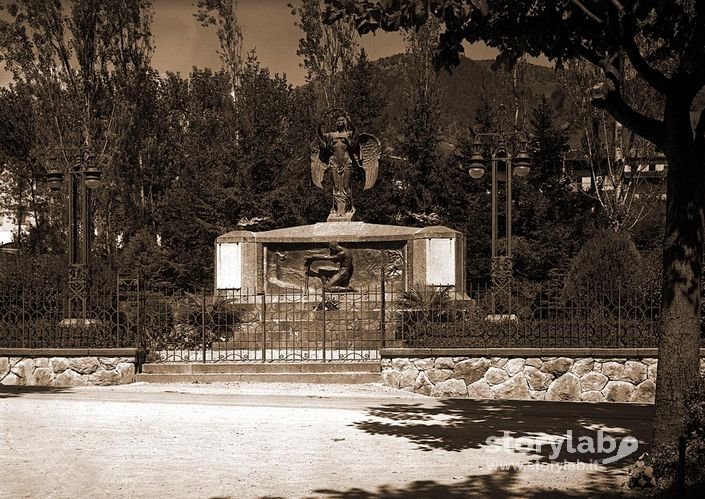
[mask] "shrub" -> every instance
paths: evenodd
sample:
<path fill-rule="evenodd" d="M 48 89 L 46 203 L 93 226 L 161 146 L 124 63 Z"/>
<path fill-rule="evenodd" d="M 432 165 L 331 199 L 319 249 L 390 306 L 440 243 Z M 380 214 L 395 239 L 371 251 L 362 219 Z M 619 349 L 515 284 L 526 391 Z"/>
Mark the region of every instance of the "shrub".
<path fill-rule="evenodd" d="M 687 408 L 685 426 L 686 448 L 685 470 L 686 474 L 686 492 L 692 492 L 705 490 L 705 468 L 703 464 L 705 460 L 705 375 L 701 375 L 698 379 L 690 393 L 686 402 Z M 647 468 L 652 468 L 658 490 L 669 497 L 674 493 L 676 485 L 675 479 L 678 461 L 678 449 L 676 444 L 655 446 L 648 455 L 644 455 L 630 471 L 629 485 L 633 488 L 648 488 L 651 484 L 651 480 L 645 480 Z"/>
<path fill-rule="evenodd" d="M 642 291 L 645 279 L 641 255 L 628 234 L 606 230 L 600 230 L 583 247 L 573 260 L 566 282 L 564 292 L 564 300 L 584 300 L 586 296 L 599 300 L 602 295 L 610 301 L 632 299 Z"/>
<path fill-rule="evenodd" d="M 448 323 L 455 322 L 459 319 L 456 315 L 456 311 L 452 309 L 449 291 L 451 287 L 424 287 L 416 285 L 404 292 L 398 302 L 399 312 L 397 319 L 397 335 L 405 339 L 407 346 L 430 346 L 427 342 L 433 342 L 434 338 L 438 338 L 438 330 L 448 331 Z"/>
<path fill-rule="evenodd" d="M 158 245 L 156 237 L 149 229 L 143 228 L 135 234 L 127 241 L 118 258 L 118 263 L 123 272 L 127 271 L 139 274 L 143 280 L 153 286 L 159 286 L 165 284 L 170 284 L 173 280 L 174 269 L 168 259 L 165 250 Z"/>
<path fill-rule="evenodd" d="M 28 292 L 38 291 L 43 292 L 50 287 L 54 288 L 60 286 L 66 275 L 66 265 L 62 257 L 54 255 L 22 255 L 14 257 L 4 257 L 0 263 L 0 291 L 9 294 L 14 293 L 19 294 L 23 289 Z"/>
<path fill-rule="evenodd" d="M 187 349 L 200 348 L 205 340 L 206 347 L 210 348 L 214 342 L 221 342 L 232 340 L 234 336 L 241 328 L 241 312 L 237 305 L 224 298 L 216 297 L 203 297 L 195 294 L 187 293 L 188 300 L 181 303 L 175 308 L 174 326 L 170 334 L 169 341 L 174 344 Z M 205 338 L 203 336 L 205 329 Z"/>

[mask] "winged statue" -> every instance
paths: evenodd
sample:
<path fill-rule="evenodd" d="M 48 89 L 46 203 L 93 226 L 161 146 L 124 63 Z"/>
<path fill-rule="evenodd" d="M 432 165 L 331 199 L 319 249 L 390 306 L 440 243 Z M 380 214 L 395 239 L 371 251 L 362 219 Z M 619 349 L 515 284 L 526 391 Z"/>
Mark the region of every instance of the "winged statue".
<path fill-rule="evenodd" d="M 329 219 L 350 220 L 355 211 L 352 200 L 352 181 L 354 168 L 362 168 L 365 173 L 364 191 L 375 185 L 377 179 L 381 146 L 379 139 L 373 135 L 365 133 L 359 133 L 347 114 L 342 110 L 337 108 L 325 113 L 337 112 L 334 129 L 327 131 L 323 131 L 323 123 L 319 124 L 317 132 L 318 138 L 311 143 L 311 169 L 312 181 L 318 188 L 323 189 L 323 179 L 326 171 L 330 170 L 333 182 L 333 194 L 334 202 Z"/>

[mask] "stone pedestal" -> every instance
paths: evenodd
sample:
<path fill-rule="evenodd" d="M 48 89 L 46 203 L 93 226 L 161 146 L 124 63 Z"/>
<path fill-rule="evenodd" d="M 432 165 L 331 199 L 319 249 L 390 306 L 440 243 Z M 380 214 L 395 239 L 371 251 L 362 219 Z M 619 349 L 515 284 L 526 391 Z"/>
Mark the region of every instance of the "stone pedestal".
<path fill-rule="evenodd" d="M 348 223 L 352 222 L 352 219 L 354 215 L 354 210 L 353 212 L 349 212 L 343 215 L 338 215 L 332 212 L 328 215 L 327 220 L 327 222 L 331 223 L 332 222 L 344 222 Z"/>
<path fill-rule="evenodd" d="M 451 286 L 456 299 L 466 299 L 464 263 L 465 254 L 463 237 L 460 232 L 441 226 L 420 228 L 371 224 L 360 222 L 327 222 L 262 232 L 234 231 L 216 238 L 216 287 L 221 293 L 236 289 L 243 293 L 292 294 L 314 292 L 322 287 L 321 280 L 305 275 L 307 257 L 329 255 L 328 243 L 337 242 L 352 254 L 354 268 L 349 287 L 358 290 L 372 290 L 381 288 L 383 278 L 386 291 L 402 292 L 414 287 Z M 320 262 L 329 266 L 331 262 Z"/>

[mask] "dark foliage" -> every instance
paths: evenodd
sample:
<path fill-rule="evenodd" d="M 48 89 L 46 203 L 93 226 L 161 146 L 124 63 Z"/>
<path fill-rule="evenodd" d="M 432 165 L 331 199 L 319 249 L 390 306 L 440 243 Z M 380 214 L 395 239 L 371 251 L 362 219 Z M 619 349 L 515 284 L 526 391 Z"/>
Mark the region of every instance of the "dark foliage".
<path fill-rule="evenodd" d="M 685 489 L 688 497 L 695 497 L 705 489 L 705 468 L 702 464 L 705 460 L 705 374 L 700 376 L 687 398 L 686 409 L 686 420 L 684 430 L 684 436 L 686 440 L 685 469 Z M 676 490 L 676 472 L 678 464 L 678 449 L 676 445 L 656 445 L 649 453 L 640 457 L 630 471 L 629 483 L 632 488 L 643 489 L 652 488 L 654 484 L 651 479 L 655 478 L 657 489 L 663 497 L 672 497 Z"/>

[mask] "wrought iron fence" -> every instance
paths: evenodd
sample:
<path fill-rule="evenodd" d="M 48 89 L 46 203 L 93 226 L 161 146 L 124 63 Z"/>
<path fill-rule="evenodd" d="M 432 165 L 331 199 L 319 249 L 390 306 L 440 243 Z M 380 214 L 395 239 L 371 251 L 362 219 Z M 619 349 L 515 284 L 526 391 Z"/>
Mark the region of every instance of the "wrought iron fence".
<path fill-rule="evenodd" d="M 19 286 L 10 291 L 0 290 L 0 347 L 31 348 L 84 347 L 88 348 L 137 347 L 148 351 L 148 360 L 156 362 L 287 361 L 376 360 L 382 347 L 553 347 L 574 348 L 597 347 L 657 347 L 660 296 L 657 291 L 600 285 L 577 289 L 560 285 L 548 286 L 520 283 L 498 293 L 485 286 L 474 286 L 464 295 L 447 288 L 411 289 L 403 293 L 375 286 L 342 293 L 297 289 L 271 294 L 253 293 L 243 290 L 186 292 L 145 286 L 137 279 L 118 279 L 112 284 L 90 290 L 86 317 L 66 317 L 66 291 L 54 289 L 30 290 Z"/>
<path fill-rule="evenodd" d="M 372 288 L 343 293 L 327 293 L 322 290 L 301 291 L 297 289 L 273 294 L 251 293 L 246 290 L 219 291 L 218 293 L 180 294 L 150 298 L 145 301 L 146 318 L 144 328 L 145 341 L 150 351 L 148 360 L 157 362 L 184 361 L 216 362 L 223 361 L 361 361 L 378 359 L 384 331 L 385 295 Z"/>
<path fill-rule="evenodd" d="M 0 289 L 0 347 L 7 348 L 120 348 L 135 347 L 139 345 L 137 307 L 131 306 L 135 298 L 121 292 L 117 284 L 108 286 L 92 287 L 87 294 L 87 308 L 85 316 L 80 309 L 69 312 L 70 289 L 49 287 L 40 289 L 26 287 L 21 285 L 8 289 Z"/>
<path fill-rule="evenodd" d="M 561 285 L 542 285 L 517 282 L 505 289 L 496 291 L 486 285 L 471 286 L 467 300 L 451 299 L 447 290 L 441 289 L 407 292 L 397 302 L 394 345 L 407 347 L 564 348 L 612 347 L 656 347 L 658 342 L 660 290 L 628 288 L 620 285 L 609 286 L 599 283 L 578 288 Z"/>

